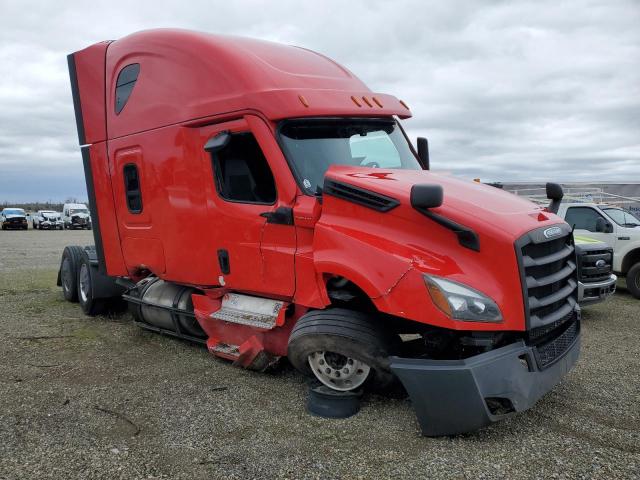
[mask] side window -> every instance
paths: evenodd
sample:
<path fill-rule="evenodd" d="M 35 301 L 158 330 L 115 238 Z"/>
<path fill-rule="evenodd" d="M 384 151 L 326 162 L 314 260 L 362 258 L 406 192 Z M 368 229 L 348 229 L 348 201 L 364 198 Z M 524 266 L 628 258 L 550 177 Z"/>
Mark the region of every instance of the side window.
<path fill-rule="evenodd" d="M 142 204 L 142 197 L 141 193 L 140 182 L 137 165 L 133 164 L 128 164 L 123 167 L 123 173 L 125 188 L 126 202 L 129 212 L 133 214 L 138 214 L 142 212 L 143 205 Z"/>
<path fill-rule="evenodd" d="M 116 81 L 115 100 L 115 113 L 118 114 L 122 111 L 129 98 L 136 83 L 140 69 L 140 64 L 136 63 L 125 66 L 120 72 Z"/>
<path fill-rule="evenodd" d="M 276 190 L 274 178 L 267 161 L 254 137 L 251 133 L 232 134 L 229 143 L 221 150 L 212 154 L 213 169 L 215 174 L 216 187 L 220 196 L 228 201 L 264 204 L 273 204 L 276 200 Z"/>
<path fill-rule="evenodd" d="M 596 222 L 598 218 L 603 218 L 597 211 L 589 207 L 570 207 L 567 212 L 565 220 L 568 224 L 573 226 L 577 229 L 587 230 L 592 232 L 596 232 Z"/>

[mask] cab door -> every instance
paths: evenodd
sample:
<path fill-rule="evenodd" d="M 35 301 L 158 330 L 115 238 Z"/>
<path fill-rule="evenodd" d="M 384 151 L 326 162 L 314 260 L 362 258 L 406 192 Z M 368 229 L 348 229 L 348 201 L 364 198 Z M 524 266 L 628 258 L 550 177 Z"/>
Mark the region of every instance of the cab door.
<path fill-rule="evenodd" d="M 565 216 L 565 221 L 570 225 L 574 227 L 574 234 L 593 239 L 603 242 L 615 249 L 616 243 L 616 225 L 607 218 L 606 218 L 596 209 L 589 206 L 572 206 L 567 209 Z M 606 232 L 600 231 L 597 227 L 597 223 L 611 225 L 611 232 Z"/>
<path fill-rule="evenodd" d="M 207 184 L 207 208 L 212 242 L 218 259 L 218 284 L 234 290 L 274 297 L 291 298 L 295 291 L 295 278 L 294 261 L 296 241 L 293 223 L 292 207 L 295 196 L 295 185 L 287 166 L 267 125 L 258 117 L 246 116 L 242 119 L 199 128 L 204 169 L 210 180 Z"/>

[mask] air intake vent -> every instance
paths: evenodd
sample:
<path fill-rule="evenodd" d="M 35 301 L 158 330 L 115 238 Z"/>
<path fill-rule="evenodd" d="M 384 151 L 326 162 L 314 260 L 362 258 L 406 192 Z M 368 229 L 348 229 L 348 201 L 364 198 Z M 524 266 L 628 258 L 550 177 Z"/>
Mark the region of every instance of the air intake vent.
<path fill-rule="evenodd" d="M 398 206 L 399 201 L 393 198 L 368 190 L 348 184 L 328 179 L 324 181 L 323 194 L 329 195 L 360 205 L 382 212 L 386 212 Z"/>

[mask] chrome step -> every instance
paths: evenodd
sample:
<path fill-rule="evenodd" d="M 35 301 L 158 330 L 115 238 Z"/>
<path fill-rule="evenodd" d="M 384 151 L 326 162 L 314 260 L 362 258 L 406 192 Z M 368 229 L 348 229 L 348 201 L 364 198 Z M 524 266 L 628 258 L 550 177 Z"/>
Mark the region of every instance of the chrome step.
<path fill-rule="evenodd" d="M 281 310 L 286 302 L 239 294 L 229 293 L 224 296 L 222 300 L 221 308 L 211 314 L 211 318 L 222 321 L 250 326 L 262 329 L 271 329 L 275 327 Z"/>

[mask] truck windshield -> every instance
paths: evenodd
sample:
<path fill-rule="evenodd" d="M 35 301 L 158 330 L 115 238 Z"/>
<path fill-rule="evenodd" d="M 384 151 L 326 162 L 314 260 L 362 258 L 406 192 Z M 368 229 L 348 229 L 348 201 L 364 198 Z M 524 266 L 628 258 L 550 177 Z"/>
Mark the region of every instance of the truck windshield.
<path fill-rule="evenodd" d="M 625 227 L 635 227 L 640 226 L 640 220 L 634 215 L 630 212 L 622 209 L 616 208 L 603 208 L 603 211 L 614 221 L 619 225 Z"/>
<path fill-rule="evenodd" d="M 330 165 L 360 166 L 374 168 L 423 170 L 397 122 L 392 119 L 351 119 L 310 119 L 288 120 L 282 123 L 279 133 L 284 152 L 300 184 L 308 194 L 313 194 L 322 187 L 325 174 Z"/>
<path fill-rule="evenodd" d="M 88 213 L 88 210 L 86 209 L 71 209 L 69 210 L 70 214 L 84 213 Z"/>

